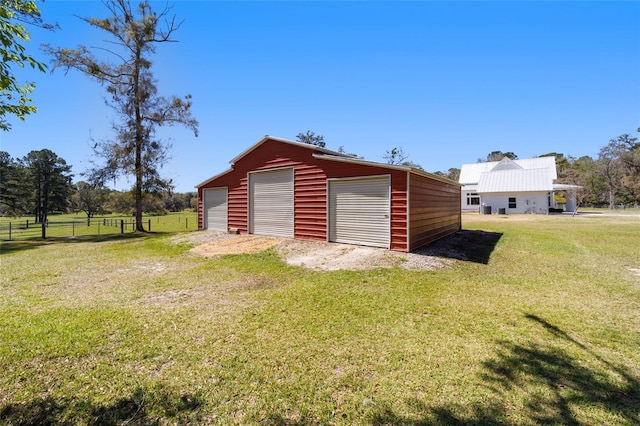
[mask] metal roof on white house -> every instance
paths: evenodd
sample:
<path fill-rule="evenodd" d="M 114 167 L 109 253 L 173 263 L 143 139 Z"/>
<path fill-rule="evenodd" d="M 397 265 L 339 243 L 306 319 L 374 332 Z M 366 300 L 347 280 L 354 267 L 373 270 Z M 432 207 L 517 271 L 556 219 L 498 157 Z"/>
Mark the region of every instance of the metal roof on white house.
<path fill-rule="evenodd" d="M 547 169 L 548 177 L 551 181 L 557 179 L 557 174 L 556 170 L 555 157 L 547 156 L 527 159 L 523 159 L 494 162 L 463 164 L 460 172 L 459 183 L 464 184 L 470 184 L 479 183 L 481 174 L 493 170 L 498 171 L 501 169 L 506 169 L 513 168 L 513 164 L 524 170 L 535 169 Z"/>
<path fill-rule="evenodd" d="M 503 170 L 484 172 L 480 174 L 477 191 L 479 193 L 492 193 L 507 192 L 511 193 L 524 192 L 553 191 L 553 183 L 547 168 L 540 169 L 519 169 Z"/>
<path fill-rule="evenodd" d="M 479 181 L 481 173 L 491 170 L 498 162 L 486 162 L 482 163 L 466 164 L 462 165 L 459 178 L 459 183 L 464 184 L 477 184 Z"/>
<path fill-rule="evenodd" d="M 524 168 L 520 166 L 514 162 L 514 161 L 507 157 L 504 157 L 503 159 L 499 161 L 497 165 L 496 165 L 491 169 L 492 171 L 505 170 L 515 170 L 522 169 Z"/>

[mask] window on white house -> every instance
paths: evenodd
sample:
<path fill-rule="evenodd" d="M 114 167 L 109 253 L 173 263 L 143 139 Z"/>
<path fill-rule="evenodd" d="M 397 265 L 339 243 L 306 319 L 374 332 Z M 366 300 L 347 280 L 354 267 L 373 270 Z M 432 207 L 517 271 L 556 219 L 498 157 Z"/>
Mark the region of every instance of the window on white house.
<path fill-rule="evenodd" d="M 517 208 L 516 197 L 509 197 L 508 202 L 509 202 L 509 206 L 507 206 L 511 209 L 513 209 Z"/>
<path fill-rule="evenodd" d="M 469 193 L 467 196 L 467 205 L 480 205 L 480 198 L 478 194 L 476 193 Z"/>

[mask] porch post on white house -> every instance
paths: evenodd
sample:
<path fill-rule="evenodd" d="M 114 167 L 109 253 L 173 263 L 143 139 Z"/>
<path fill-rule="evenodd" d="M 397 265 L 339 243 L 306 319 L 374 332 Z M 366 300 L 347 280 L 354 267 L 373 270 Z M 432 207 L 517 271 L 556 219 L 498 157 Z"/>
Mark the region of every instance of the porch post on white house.
<path fill-rule="evenodd" d="M 567 189 L 565 192 L 565 196 L 566 200 L 565 209 L 566 212 L 575 212 L 576 210 L 577 205 L 576 200 L 576 190 L 574 189 Z"/>

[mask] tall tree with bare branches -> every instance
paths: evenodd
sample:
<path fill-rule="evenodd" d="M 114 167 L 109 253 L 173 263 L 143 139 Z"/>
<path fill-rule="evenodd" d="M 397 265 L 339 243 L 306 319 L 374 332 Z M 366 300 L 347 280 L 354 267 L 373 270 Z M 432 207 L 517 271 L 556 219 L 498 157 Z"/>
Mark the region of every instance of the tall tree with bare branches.
<path fill-rule="evenodd" d="M 45 51 L 52 55 L 54 68 L 63 68 L 67 72 L 72 69 L 77 70 L 104 85 L 107 91 L 107 102 L 116 113 L 118 119 L 114 121 L 113 128 L 115 135 L 112 140 L 100 141 L 95 144 L 96 153 L 105 163 L 98 165 L 91 171 L 90 181 L 103 182 L 124 174 L 134 175 L 135 181 L 133 190 L 136 208 L 136 230 L 142 231 L 143 194 L 165 187 L 168 183 L 160 177 L 159 169 L 167 160 L 168 145 L 155 135 L 157 128 L 164 125 L 184 125 L 198 135 L 198 122 L 191 114 L 191 96 L 165 98 L 158 94 L 156 83 L 151 70 L 152 64 L 150 56 L 155 53 L 158 45 L 177 41 L 172 37 L 182 24 L 172 14 L 170 5 L 159 12 L 154 11 L 148 1 L 141 2 L 134 10 L 128 0 L 108 0 L 103 2 L 109 13 L 108 18 L 79 18 L 90 25 L 107 33 L 110 37 L 105 47 L 87 47 L 81 45 L 75 48 L 65 48 L 45 46 Z"/>
<path fill-rule="evenodd" d="M 401 147 L 394 147 L 390 150 L 387 150 L 383 156 L 387 164 L 395 165 L 399 165 L 406 161 L 409 156 L 405 153 Z"/>

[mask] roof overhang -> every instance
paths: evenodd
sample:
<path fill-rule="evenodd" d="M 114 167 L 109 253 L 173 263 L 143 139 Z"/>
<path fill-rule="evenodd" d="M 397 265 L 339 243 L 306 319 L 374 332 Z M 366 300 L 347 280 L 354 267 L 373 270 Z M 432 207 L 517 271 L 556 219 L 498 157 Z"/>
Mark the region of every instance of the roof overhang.
<path fill-rule="evenodd" d="M 232 171 L 233 171 L 235 163 L 250 153 L 264 143 L 271 140 L 296 146 L 326 154 L 339 157 L 342 156 L 346 156 L 346 154 L 339 153 L 331 150 L 310 144 L 267 135 L 266 136 L 235 157 L 229 162 L 231 166 L 228 170 L 209 178 L 201 183 L 195 186 L 195 188 L 199 188 L 220 177 Z"/>
<path fill-rule="evenodd" d="M 337 156 L 322 154 L 313 154 L 313 157 L 319 159 L 323 160 L 340 162 L 370 166 L 394 170 L 409 172 L 436 180 L 444 183 L 453 184 L 460 186 L 459 183 L 449 179 L 415 168 L 408 166 L 388 164 L 389 163 L 382 163 L 370 161 L 350 156 Z"/>
<path fill-rule="evenodd" d="M 315 158 L 323 160 L 340 162 L 377 167 L 392 170 L 396 170 L 408 172 L 448 184 L 454 184 L 461 187 L 459 183 L 444 177 L 436 175 L 414 167 L 375 162 L 366 160 L 341 153 L 317 146 L 301 142 L 289 140 L 267 135 L 266 136 L 234 158 L 230 161 L 231 167 L 227 170 L 208 179 L 195 186 L 195 188 L 200 188 L 214 180 L 234 170 L 235 163 L 250 153 L 264 143 L 270 140 L 288 144 L 315 151 L 312 155 Z"/>
<path fill-rule="evenodd" d="M 553 190 L 556 191 L 574 191 L 583 188 L 583 187 L 579 185 L 567 184 L 553 184 Z"/>
<path fill-rule="evenodd" d="M 195 186 L 195 188 L 199 188 L 216 179 L 234 170 L 232 166 L 231 168 L 206 180 L 199 184 Z"/>
<path fill-rule="evenodd" d="M 342 154 L 331 150 L 314 145 L 302 142 L 294 141 L 282 138 L 267 135 L 256 143 L 231 160 L 230 161 L 231 166 L 244 157 L 264 143 L 271 140 L 292 145 L 326 154 L 339 157 L 346 156 L 346 154 Z"/>

